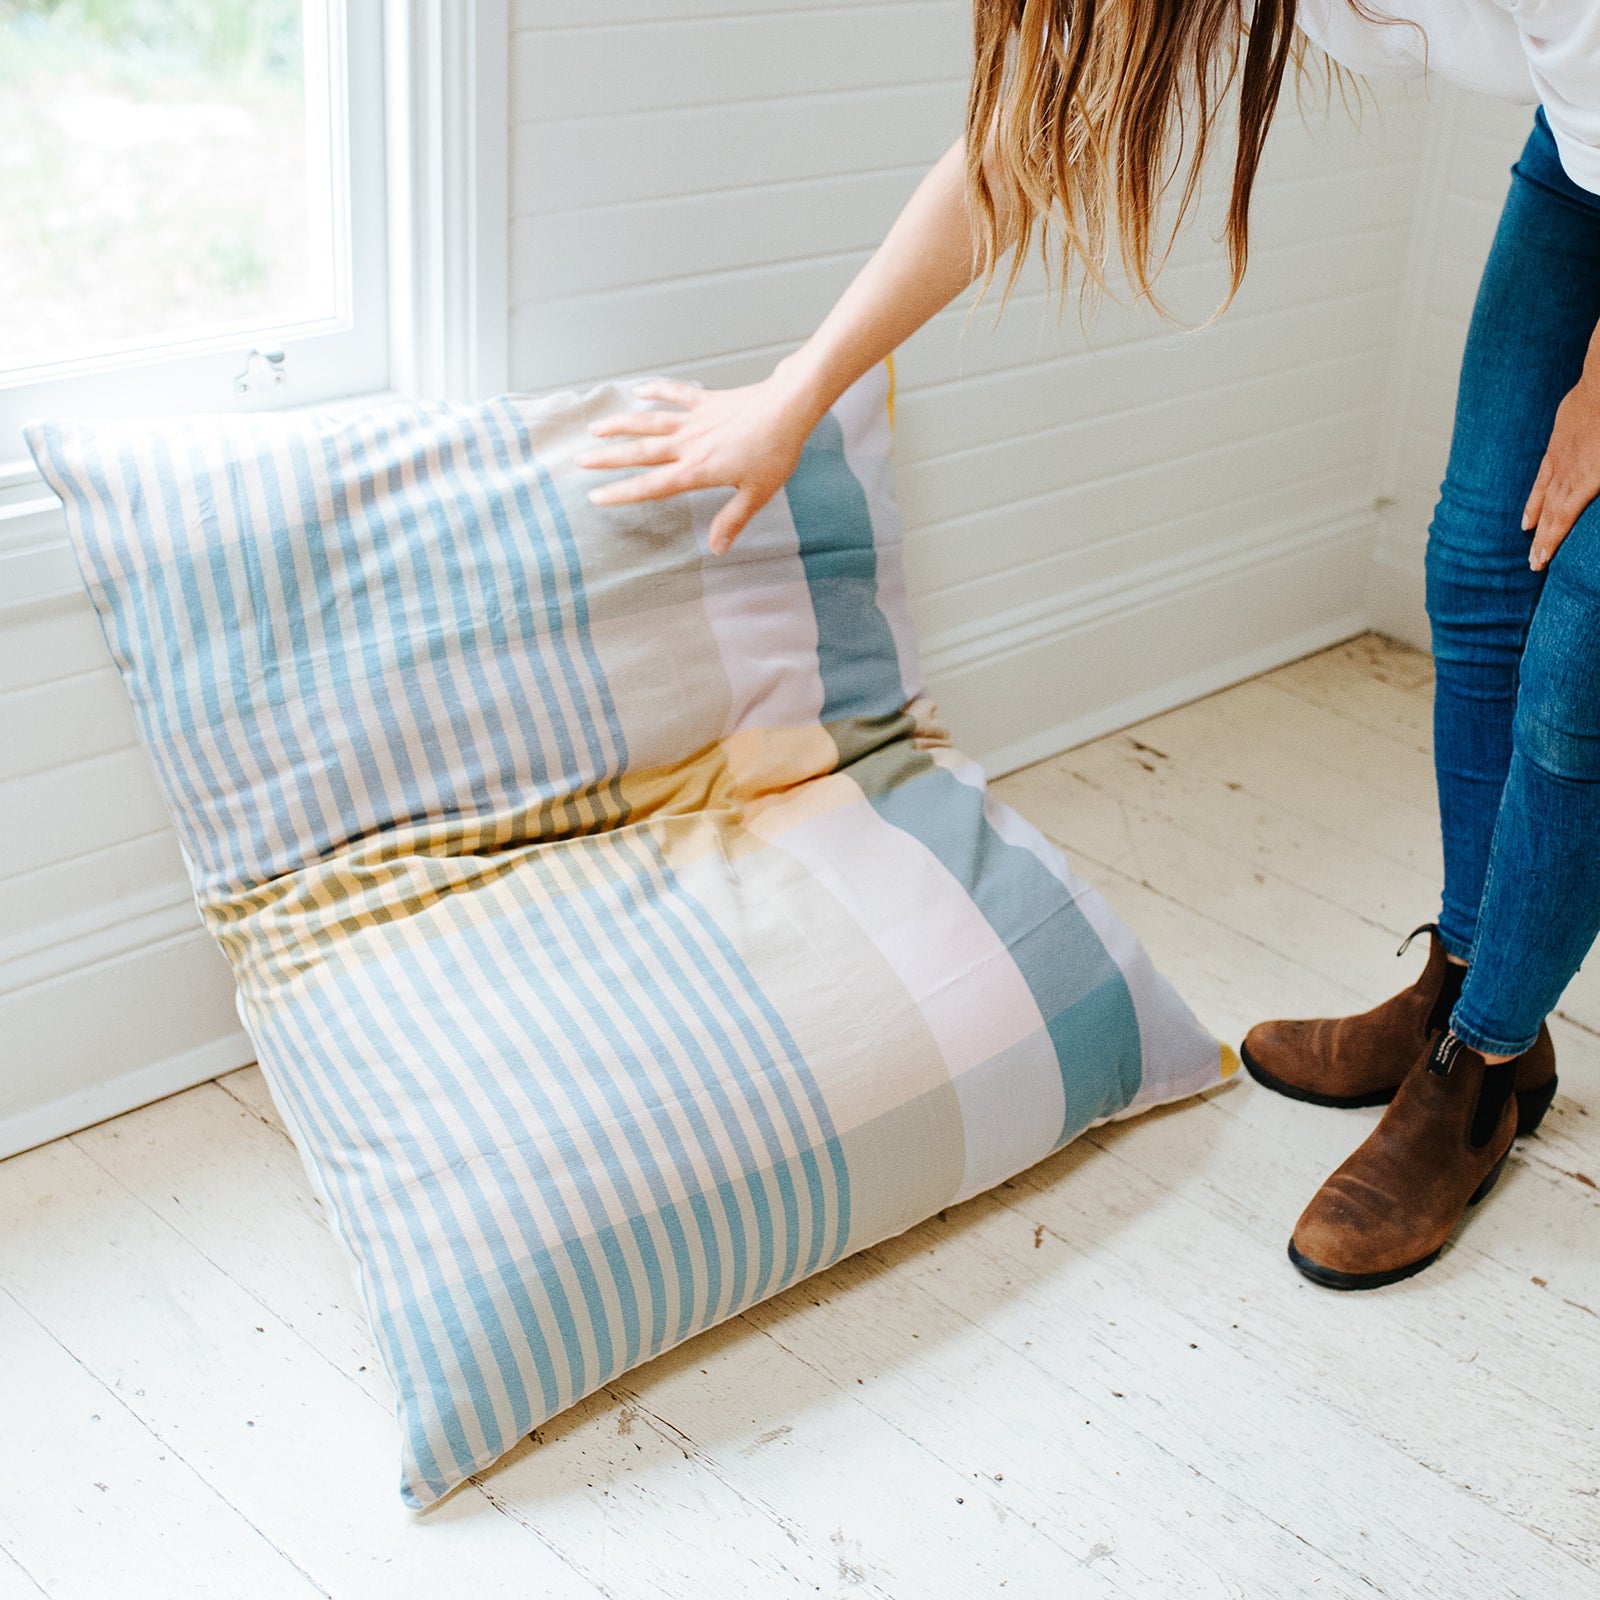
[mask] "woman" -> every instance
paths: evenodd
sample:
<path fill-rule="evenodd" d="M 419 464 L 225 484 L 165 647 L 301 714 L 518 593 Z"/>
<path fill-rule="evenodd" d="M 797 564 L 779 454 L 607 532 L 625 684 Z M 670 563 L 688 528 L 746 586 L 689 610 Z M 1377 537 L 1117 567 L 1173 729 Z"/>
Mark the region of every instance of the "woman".
<path fill-rule="evenodd" d="M 712 524 L 711 548 L 721 553 L 792 472 L 810 429 L 846 387 L 1012 250 L 1008 287 L 1036 235 L 1065 282 L 1074 271 L 1093 293 L 1113 243 L 1137 294 L 1150 299 L 1165 244 L 1155 214 L 1175 182 L 1174 228 L 1187 210 L 1220 100 L 1237 92 L 1237 130 L 1225 240 L 1235 291 L 1246 267 L 1250 191 L 1285 74 L 1311 40 L 1347 68 L 1427 67 L 1471 86 L 1542 103 L 1514 177 L 1469 329 L 1447 478 L 1430 532 L 1427 593 L 1436 662 L 1435 754 L 1445 854 L 1443 907 L 1422 977 L 1401 994 L 1359 1017 L 1259 1024 L 1245 1040 L 1244 1061 L 1263 1085 L 1314 1104 L 1389 1106 L 1377 1129 L 1311 1200 L 1288 1247 L 1295 1265 L 1320 1284 L 1363 1289 L 1398 1280 L 1430 1264 L 1469 1205 L 1489 1191 L 1517 1134 L 1536 1127 L 1555 1090 L 1554 1051 L 1543 1021 L 1600 931 L 1600 512 L 1600 146 L 1600 4 L 1586 0 L 1301 0 L 975 0 L 976 57 L 965 134 L 925 178 L 882 245 L 810 340 L 760 384 L 716 393 L 664 382 L 639 392 L 678 407 L 607 418 L 594 431 L 616 440 L 582 458 L 589 467 L 652 469 L 597 489 L 592 499 L 610 505 L 721 485 L 735 490 Z"/>

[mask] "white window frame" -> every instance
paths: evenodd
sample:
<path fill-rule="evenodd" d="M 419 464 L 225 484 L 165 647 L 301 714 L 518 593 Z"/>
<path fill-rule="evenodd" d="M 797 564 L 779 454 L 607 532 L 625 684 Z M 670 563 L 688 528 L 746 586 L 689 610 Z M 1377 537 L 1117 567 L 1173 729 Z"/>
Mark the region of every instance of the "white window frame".
<path fill-rule="evenodd" d="M 509 207 L 508 202 L 510 22 L 508 0 L 386 0 L 384 33 L 390 158 L 388 194 L 392 392 L 439 398 L 485 398 L 507 388 Z"/>
<path fill-rule="evenodd" d="M 351 228 L 386 247 L 353 251 L 353 295 L 382 306 L 354 346 L 325 336 L 321 353 L 309 335 L 299 347 L 289 336 L 262 336 L 286 353 L 284 385 L 235 395 L 232 386 L 256 342 L 247 333 L 193 357 L 209 365 L 188 369 L 187 378 L 132 364 L 48 379 L 26 389 L 28 415 L 129 416 L 205 410 L 279 409 L 338 402 L 342 408 L 394 397 L 469 398 L 491 395 L 506 387 L 507 301 L 508 0 L 348 0 L 349 105 L 352 123 L 381 106 L 382 149 L 364 153 L 357 137 L 351 151 Z M 80 587 L 56 501 L 23 453 L 15 422 L 0 410 L 0 614 L 74 596 Z"/>

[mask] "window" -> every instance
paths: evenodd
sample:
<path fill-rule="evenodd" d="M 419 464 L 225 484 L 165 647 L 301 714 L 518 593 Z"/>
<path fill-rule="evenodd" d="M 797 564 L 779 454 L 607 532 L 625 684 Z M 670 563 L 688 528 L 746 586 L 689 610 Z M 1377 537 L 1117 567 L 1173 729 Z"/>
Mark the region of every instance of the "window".
<path fill-rule="evenodd" d="M 59 506 L 26 458 L 18 430 L 30 416 L 121 416 L 300 405 L 383 391 L 464 397 L 496 393 L 506 385 L 508 0 L 0 0 L 0 632 L 22 611 L 81 597 Z"/>
<path fill-rule="evenodd" d="M 0 460 L 17 454 L 17 427 L 39 413 L 128 414 L 300 403 L 386 386 L 389 376 L 382 0 L 0 0 L 0 380 Z"/>

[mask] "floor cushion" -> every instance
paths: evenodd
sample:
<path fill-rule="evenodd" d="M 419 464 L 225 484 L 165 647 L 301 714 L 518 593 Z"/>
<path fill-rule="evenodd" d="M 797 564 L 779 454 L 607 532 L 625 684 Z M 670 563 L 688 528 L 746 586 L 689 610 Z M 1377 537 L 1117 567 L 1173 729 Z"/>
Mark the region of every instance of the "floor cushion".
<path fill-rule="evenodd" d="M 982 771 L 950 749 L 918 675 L 889 470 L 888 377 L 880 369 L 854 387 L 820 424 L 787 488 L 721 559 L 706 544 L 719 493 L 600 510 L 574 461 L 592 420 L 633 403 L 623 388 L 459 406 L 402 402 L 353 417 L 303 414 L 31 425 L 28 445 L 66 506 L 77 557 L 184 848 L 203 919 L 230 959 L 260 1063 L 357 1278 L 398 1401 L 404 1499 L 425 1507 L 597 1385 L 813 1272 L 1005 1178 L 1097 1122 L 1213 1086 L 1234 1064 L 1152 967 L 1133 935 L 1036 830 L 986 792 Z"/>

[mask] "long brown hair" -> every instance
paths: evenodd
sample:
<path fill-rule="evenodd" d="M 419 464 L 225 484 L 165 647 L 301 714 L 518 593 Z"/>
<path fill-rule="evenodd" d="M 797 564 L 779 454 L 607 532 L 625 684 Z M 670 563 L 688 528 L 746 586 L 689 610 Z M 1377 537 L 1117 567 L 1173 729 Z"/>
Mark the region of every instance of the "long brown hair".
<path fill-rule="evenodd" d="M 1199 176 L 1224 103 L 1237 86 L 1237 134 L 1224 234 L 1230 277 L 1226 305 L 1241 286 L 1248 258 L 1248 209 L 1266 135 L 1278 103 L 1287 68 L 1303 64 L 1305 40 L 1295 27 L 1297 0 L 974 0 L 975 61 L 967 112 L 967 180 L 981 280 L 992 283 L 1001 254 L 1016 244 L 1003 294 L 1009 296 L 1037 232 L 1050 278 L 1064 291 L 1076 261 L 1086 300 L 1105 292 L 1113 239 L 1133 295 L 1163 311 L 1153 286 L 1198 195 Z M 1162 215 L 1174 187 L 1177 201 Z M 1011 224 L 1002 238 L 1001 216 Z"/>

